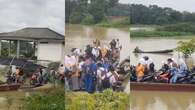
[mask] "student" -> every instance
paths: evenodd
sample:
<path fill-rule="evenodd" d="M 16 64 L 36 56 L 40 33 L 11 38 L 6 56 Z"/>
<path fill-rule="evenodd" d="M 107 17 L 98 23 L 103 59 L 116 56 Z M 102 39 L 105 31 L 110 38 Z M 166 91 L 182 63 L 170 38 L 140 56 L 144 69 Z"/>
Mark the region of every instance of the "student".
<path fill-rule="evenodd" d="M 172 83 L 176 83 L 178 78 L 186 76 L 188 71 L 187 66 L 188 65 L 186 65 L 184 60 L 180 58 L 179 61 L 178 67 L 177 68 L 173 70 L 173 69 L 171 71 L 173 76 L 172 77 L 170 81 Z M 175 67 L 171 67 L 173 68 Z"/>
<path fill-rule="evenodd" d="M 138 65 L 136 67 L 136 72 L 137 78 L 137 82 L 139 82 L 143 79 L 145 70 L 145 65 L 140 63 L 138 63 Z"/>

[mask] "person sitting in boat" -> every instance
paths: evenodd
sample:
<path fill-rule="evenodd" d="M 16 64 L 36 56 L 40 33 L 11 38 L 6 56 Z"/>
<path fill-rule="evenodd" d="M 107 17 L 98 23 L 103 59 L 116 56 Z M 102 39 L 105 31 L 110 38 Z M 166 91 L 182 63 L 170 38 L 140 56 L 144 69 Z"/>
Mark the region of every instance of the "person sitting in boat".
<path fill-rule="evenodd" d="M 170 81 L 172 83 L 176 83 L 178 78 L 180 78 L 186 76 L 188 72 L 187 66 L 184 60 L 180 58 L 179 61 L 179 63 L 177 67 L 177 70 L 174 70 L 176 71 L 172 70 L 173 71 L 175 72 L 172 72 L 172 76 L 173 75 Z"/>
<path fill-rule="evenodd" d="M 169 71 L 170 75 L 171 73 L 170 83 L 176 83 L 176 80 L 175 80 L 177 77 L 178 69 L 178 65 L 175 63 L 173 63 L 170 68 Z"/>
<path fill-rule="evenodd" d="M 23 79 L 22 78 L 23 72 L 22 68 L 18 67 L 16 67 L 16 71 L 15 75 L 16 79 L 16 83 L 22 83 Z"/>
<path fill-rule="evenodd" d="M 160 71 L 155 74 L 158 75 L 154 78 L 158 81 L 164 82 L 168 83 L 170 78 L 170 73 L 167 71 L 169 71 L 169 67 L 167 63 L 163 61 L 162 62 L 162 66 L 160 70 L 158 70 Z"/>
<path fill-rule="evenodd" d="M 137 67 L 136 65 L 136 70 L 137 82 L 139 82 L 143 79 L 145 71 L 145 67 L 146 67 L 144 64 L 138 63 Z"/>
<path fill-rule="evenodd" d="M 145 72 L 144 70 L 145 74 L 148 74 L 152 72 L 152 74 L 155 70 L 155 66 L 152 59 L 147 56 L 145 56 L 138 61 L 141 62 L 141 64 L 145 65 Z"/>

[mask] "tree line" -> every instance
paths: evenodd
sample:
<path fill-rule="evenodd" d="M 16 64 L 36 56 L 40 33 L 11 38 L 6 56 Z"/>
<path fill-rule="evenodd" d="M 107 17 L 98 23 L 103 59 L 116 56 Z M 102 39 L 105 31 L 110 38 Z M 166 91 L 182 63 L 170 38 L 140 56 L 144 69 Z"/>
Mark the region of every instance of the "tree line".
<path fill-rule="evenodd" d="M 155 25 L 160 25 L 177 23 L 186 22 L 195 22 L 195 13 L 193 12 L 189 12 L 185 11 L 181 12 L 167 7 L 163 8 L 156 5 L 145 6 L 141 4 L 130 4 L 130 23 L 133 24 L 138 24 Z"/>
<path fill-rule="evenodd" d="M 81 23 L 90 24 L 95 24 L 99 23 L 104 20 L 105 20 L 107 16 L 122 16 L 129 17 L 130 13 L 130 8 L 128 4 L 120 4 L 118 1 L 120 0 L 66 0 L 65 3 L 65 22 L 68 23 L 73 23 L 77 24 Z"/>

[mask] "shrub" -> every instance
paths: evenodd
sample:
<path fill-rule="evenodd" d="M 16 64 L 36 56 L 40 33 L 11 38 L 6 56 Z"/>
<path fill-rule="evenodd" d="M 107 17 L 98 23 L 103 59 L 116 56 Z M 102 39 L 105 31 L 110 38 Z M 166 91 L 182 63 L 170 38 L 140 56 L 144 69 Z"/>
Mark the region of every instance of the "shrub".
<path fill-rule="evenodd" d="M 82 20 L 82 24 L 91 25 L 89 24 L 94 24 L 95 23 L 94 18 L 92 15 L 88 14 L 86 14 L 86 17 Z"/>
<path fill-rule="evenodd" d="M 184 42 L 186 41 L 179 41 L 178 44 L 179 44 L 176 49 L 178 51 L 183 53 L 185 57 L 187 57 L 194 53 L 195 51 L 195 40 L 193 39 L 189 41 Z"/>
<path fill-rule="evenodd" d="M 35 94 L 31 96 L 26 98 L 23 105 L 22 110 L 63 110 L 65 109 L 64 100 L 64 89 L 58 88 L 54 88 L 54 89 L 49 92 L 50 93 L 39 94 Z"/>
<path fill-rule="evenodd" d="M 119 92 L 113 92 L 113 91 L 109 89 L 104 91 L 102 92 L 104 93 L 97 93 L 91 94 L 80 92 L 74 92 L 76 93 L 68 92 L 65 96 L 65 102 L 66 106 L 65 110 L 83 110 L 84 107 L 85 109 L 86 110 L 128 110 L 130 105 L 129 95 L 125 93 Z"/>

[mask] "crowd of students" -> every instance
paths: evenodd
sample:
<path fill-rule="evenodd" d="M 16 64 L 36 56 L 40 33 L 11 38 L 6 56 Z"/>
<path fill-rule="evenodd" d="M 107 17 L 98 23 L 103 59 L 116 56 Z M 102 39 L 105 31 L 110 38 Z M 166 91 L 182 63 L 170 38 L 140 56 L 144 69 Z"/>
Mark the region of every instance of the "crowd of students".
<path fill-rule="evenodd" d="M 157 80 L 169 83 L 177 83 L 178 78 L 184 77 L 188 75 L 189 71 L 187 66 L 185 62 L 182 58 L 179 58 L 178 62 L 175 61 L 174 58 L 168 58 L 166 62 L 163 61 L 162 63 L 162 67 L 157 71 L 155 70 L 155 66 L 153 60 L 147 56 L 144 56 L 144 57 L 140 59 L 138 64 L 135 69 L 135 71 L 137 78 L 137 82 L 139 82 L 143 80 L 144 76 L 146 76 L 148 74 L 154 73 L 152 74 L 155 75 L 156 80 Z"/>
<path fill-rule="evenodd" d="M 65 65 L 64 63 L 65 69 L 65 88 L 68 89 L 75 91 L 79 91 L 82 90 L 86 91 L 90 93 L 97 91 L 101 92 L 103 90 L 108 88 L 112 88 L 114 91 L 117 87 L 117 86 L 121 84 L 119 80 L 119 75 L 116 70 L 117 67 L 119 63 L 120 56 L 120 52 L 122 48 L 120 44 L 119 39 L 114 39 L 109 43 L 108 47 L 107 45 L 102 45 L 100 41 L 98 40 L 93 41 L 93 45 L 86 45 L 86 46 L 83 52 L 80 48 L 74 48 L 71 50 L 71 54 L 65 56 Z"/>

